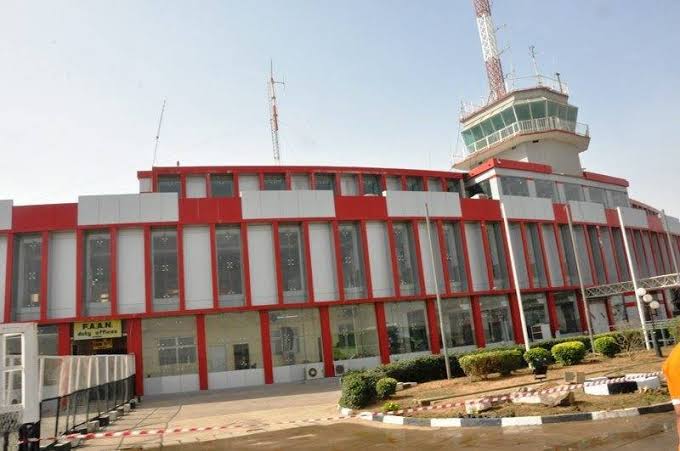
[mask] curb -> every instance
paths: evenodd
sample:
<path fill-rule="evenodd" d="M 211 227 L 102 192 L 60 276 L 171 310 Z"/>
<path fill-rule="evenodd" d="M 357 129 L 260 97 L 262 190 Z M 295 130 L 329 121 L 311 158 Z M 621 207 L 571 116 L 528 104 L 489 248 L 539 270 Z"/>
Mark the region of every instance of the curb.
<path fill-rule="evenodd" d="M 489 418 L 416 418 L 385 414 L 377 414 L 369 412 L 363 412 L 358 415 L 354 414 L 357 418 L 367 421 L 374 421 L 388 424 L 431 427 L 500 427 L 533 426 L 566 422 L 587 421 L 594 421 L 627 417 L 640 416 L 649 414 L 669 412 L 674 410 L 672 402 L 667 402 L 643 407 L 619 409 L 619 410 L 564 414 L 548 416 L 536 416 Z M 351 412 L 351 409 L 341 409 Z M 346 415 L 342 410 L 341 414 Z"/>

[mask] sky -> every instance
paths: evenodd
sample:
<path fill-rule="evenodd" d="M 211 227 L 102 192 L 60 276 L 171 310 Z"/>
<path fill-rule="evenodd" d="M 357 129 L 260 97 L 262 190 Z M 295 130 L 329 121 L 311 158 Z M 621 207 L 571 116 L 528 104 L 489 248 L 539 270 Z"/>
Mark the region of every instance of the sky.
<path fill-rule="evenodd" d="M 488 90 L 471 0 L 401 0 L 173 1 L 169 0 L 65 1 L 0 0 L 0 199 L 14 199 L 15 205 L 77 201 L 77 195 L 138 192 L 136 171 L 151 169 L 157 124 L 163 99 L 167 100 L 156 165 L 265 165 L 273 164 L 266 83 L 271 60 L 277 77 L 286 82 L 279 94 L 282 164 L 377 166 L 446 170 L 458 143 L 460 101 L 480 102 Z M 680 59 L 675 57 L 680 39 L 678 0 L 497 0 L 492 6 L 505 70 L 519 76 L 532 74 L 528 46 L 535 45 L 540 71 L 549 74 L 559 71 L 570 90 L 570 102 L 579 107 L 579 121 L 589 124 L 592 138 L 590 149 L 581 156 L 586 170 L 627 178 L 632 197 L 677 215 L 680 136 L 677 107 L 680 103 Z"/>

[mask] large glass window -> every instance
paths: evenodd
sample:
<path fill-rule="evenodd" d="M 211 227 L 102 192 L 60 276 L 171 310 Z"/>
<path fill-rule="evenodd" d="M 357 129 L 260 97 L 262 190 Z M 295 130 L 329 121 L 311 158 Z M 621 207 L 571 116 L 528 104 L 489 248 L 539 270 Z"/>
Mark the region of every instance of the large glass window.
<path fill-rule="evenodd" d="M 449 281 L 449 287 L 452 292 L 464 292 L 468 290 L 467 281 L 467 276 L 465 264 L 465 260 L 461 236 L 460 223 L 452 223 L 448 222 L 443 225 L 446 250 L 445 256 L 448 269 Z"/>
<path fill-rule="evenodd" d="M 475 184 L 471 185 L 466 188 L 467 196 L 471 198 L 477 195 L 483 195 L 490 199 L 493 198 L 491 191 L 490 182 L 489 180 L 485 180 Z"/>
<path fill-rule="evenodd" d="M 509 226 L 510 234 L 513 246 L 512 247 L 513 254 L 517 275 L 517 282 L 520 288 L 529 288 L 529 280 L 526 262 L 521 231 L 521 223 L 510 223 Z"/>
<path fill-rule="evenodd" d="M 286 190 L 285 175 L 283 174 L 264 174 L 264 190 Z"/>
<path fill-rule="evenodd" d="M 218 293 L 219 305 L 222 307 L 231 307 L 244 305 L 244 280 L 242 260 L 242 246 L 240 228 L 239 226 L 216 227 L 216 245 L 218 280 Z"/>
<path fill-rule="evenodd" d="M 652 251 L 651 243 L 650 238 L 650 234 L 647 232 L 642 232 L 643 241 L 644 249 L 644 254 L 651 276 L 655 276 L 659 274 L 656 267 Z"/>
<path fill-rule="evenodd" d="M 582 185 L 575 184 L 569 183 L 563 183 L 564 192 L 566 201 L 584 201 L 584 194 Z"/>
<path fill-rule="evenodd" d="M 381 195 L 383 190 L 381 186 L 380 179 L 380 175 L 370 174 L 364 174 L 362 178 L 363 178 L 363 186 L 364 194 Z"/>
<path fill-rule="evenodd" d="M 469 298 L 456 298 L 452 299 L 442 299 L 442 317 L 447 344 L 448 348 L 457 348 L 475 345 L 474 323 L 472 317 L 471 306 Z"/>
<path fill-rule="evenodd" d="M 551 283 L 553 287 L 556 287 L 564 285 L 561 262 L 556 239 L 554 225 L 552 224 L 542 224 L 541 229 L 547 261 L 550 274 Z"/>
<path fill-rule="evenodd" d="M 611 208 L 622 207 L 628 207 L 629 205 L 628 196 L 626 192 L 610 190 L 608 193 L 611 202 L 610 203 Z"/>
<path fill-rule="evenodd" d="M 358 183 L 357 176 L 353 174 L 343 174 L 340 179 L 341 189 L 341 195 L 346 196 L 354 196 L 358 195 Z"/>
<path fill-rule="evenodd" d="M 38 354 L 41 356 L 58 356 L 58 333 L 56 325 L 47 325 L 45 326 L 38 326 Z"/>
<path fill-rule="evenodd" d="M 470 271 L 473 287 L 473 291 L 484 291 L 489 289 L 489 280 L 481 228 L 479 223 L 465 223 L 465 230 L 469 259 Z"/>
<path fill-rule="evenodd" d="M 177 249 L 177 232 L 173 229 L 160 229 L 152 231 L 151 235 L 152 241 L 152 249 L 153 271 L 152 275 L 153 283 L 153 307 L 155 311 L 174 310 L 179 309 L 179 295 L 178 272 Z"/>
<path fill-rule="evenodd" d="M 590 202 L 598 203 L 606 206 L 606 194 L 604 189 L 592 187 L 587 187 L 588 191 L 590 200 Z"/>
<path fill-rule="evenodd" d="M 603 284 L 607 283 L 604 264 L 602 257 L 601 250 L 601 245 L 598 234 L 597 228 L 594 226 L 588 226 L 587 229 L 588 232 L 591 251 L 597 277 L 598 283 Z"/>
<path fill-rule="evenodd" d="M 505 289 L 509 287 L 508 274 L 504 244 L 500 224 L 498 223 L 487 223 L 487 233 L 490 251 L 493 272 L 494 284 L 494 289 Z"/>
<path fill-rule="evenodd" d="M 576 245 L 578 251 L 576 257 L 578 260 L 584 284 L 589 285 L 593 284 L 593 276 L 588 253 L 588 245 L 587 238 L 585 234 L 584 227 L 579 225 L 574 225 L 573 229 Z"/>
<path fill-rule="evenodd" d="M 429 178 L 428 181 L 428 191 L 435 192 L 441 192 L 443 191 L 442 186 L 441 179 L 437 178 Z"/>
<path fill-rule="evenodd" d="M 447 191 L 450 192 L 461 193 L 461 181 L 458 179 L 446 179 L 446 183 Z"/>
<path fill-rule="evenodd" d="M 364 262 L 362 244 L 360 231 L 358 223 L 344 223 L 339 225 L 340 244 L 342 255 L 342 263 L 344 283 L 345 299 L 354 299 L 366 297 L 366 287 L 364 273 Z"/>
<path fill-rule="evenodd" d="M 418 272 L 412 227 L 410 223 L 395 223 L 393 226 L 395 242 L 397 263 L 399 276 L 400 290 L 402 296 L 416 295 L 419 291 Z"/>
<path fill-rule="evenodd" d="M 179 175 L 162 175 L 158 177 L 157 183 L 158 185 L 158 192 L 165 193 L 177 193 L 179 196 L 181 193 L 181 181 Z"/>
<path fill-rule="evenodd" d="M 537 197 L 542 198 L 548 198 L 553 200 L 553 202 L 559 202 L 559 199 L 557 195 L 557 191 L 555 187 L 555 182 L 548 180 L 542 180 L 538 179 L 534 181 L 536 192 Z"/>
<path fill-rule="evenodd" d="M 600 242 L 604 256 L 604 261 L 607 271 L 609 283 L 619 282 L 619 279 L 612 244 L 608 228 L 600 228 Z"/>
<path fill-rule="evenodd" d="M 282 276 L 284 302 L 289 303 L 301 302 L 306 300 L 306 282 L 303 238 L 300 225 L 283 225 L 279 227 L 280 265 Z"/>
<path fill-rule="evenodd" d="M 385 303 L 385 309 L 388 338 L 391 355 L 405 354 L 407 353 L 429 351 L 428 330 L 425 302 L 421 301 L 414 302 L 401 302 Z"/>
<path fill-rule="evenodd" d="M 146 377 L 156 377 L 194 374 L 198 374 L 196 339 L 196 328 L 195 317 L 177 317 L 146 319 L 142 320 L 142 334 L 144 373 Z"/>
<path fill-rule="evenodd" d="M 316 173 L 315 176 L 315 190 L 326 190 L 335 191 L 335 175 L 326 173 Z"/>
<path fill-rule="evenodd" d="M 568 280 L 566 281 L 568 285 L 577 285 L 579 281 L 578 276 L 578 270 L 576 262 L 576 258 L 573 247 L 573 243 L 568 225 L 560 225 L 559 227 L 562 249 L 565 255 L 565 260 L 567 271 L 566 275 Z"/>
<path fill-rule="evenodd" d="M 370 304 L 347 306 L 338 306 L 329 308 L 331 330 L 333 345 L 333 360 L 343 360 L 379 356 L 379 348 L 374 306 Z"/>
<path fill-rule="evenodd" d="M 627 258 L 626 256 L 622 233 L 620 229 L 616 228 L 617 229 L 612 229 L 612 233 L 614 241 L 614 246 L 615 254 L 619 269 L 621 273 L 622 281 L 627 281 L 631 279 L 629 269 Z"/>
<path fill-rule="evenodd" d="M 545 326 L 549 324 L 546 301 L 544 294 L 524 294 L 522 301 L 528 337 L 533 341 L 551 338 L 551 336 L 544 336 L 544 332 Z"/>
<path fill-rule="evenodd" d="M 546 269 L 542 251 L 538 228 L 536 224 L 526 224 L 526 235 L 528 255 L 528 260 L 532 270 L 534 287 L 543 287 L 547 286 L 547 280 Z"/>
<path fill-rule="evenodd" d="M 216 198 L 231 197 L 234 195 L 234 190 L 233 175 L 229 174 L 211 174 L 210 180 L 211 188 L 211 196 Z"/>
<path fill-rule="evenodd" d="M 670 258 L 671 258 L 668 253 L 668 247 L 666 237 L 659 234 L 655 238 L 656 243 L 655 252 L 662 264 L 663 274 L 673 273 L 673 270 Z"/>
<path fill-rule="evenodd" d="M 508 195 L 529 197 L 528 180 L 522 177 L 504 176 L 500 177 L 502 190 L 504 195 Z"/>
<path fill-rule="evenodd" d="M 508 300 L 506 296 L 489 296 L 480 298 L 480 308 L 486 343 L 487 345 L 491 344 L 509 342 L 513 342 L 513 329 Z"/>
<path fill-rule="evenodd" d="M 263 368 L 260 326 L 260 318 L 258 312 L 239 312 L 237 313 L 227 313 L 205 316 L 205 322 L 208 372 L 219 372 Z"/>
<path fill-rule="evenodd" d="M 317 309 L 309 308 L 307 309 L 292 309 L 273 311 L 269 313 L 272 358 L 274 366 L 284 366 L 319 362 L 323 362 L 319 313 Z"/>
<path fill-rule="evenodd" d="M 406 185 L 407 191 L 424 191 L 424 187 L 423 178 L 418 176 L 410 176 L 406 177 Z"/>
<path fill-rule="evenodd" d="M 291 177 L 291 186 L 292 190 L 310 190 L 309 175 L 307 174 L 293 174 Z"/>
<path fill-rule="evenodd" d="M 40 295 L 42 274 L 41 272 L 42 240 L 40 235 L 18 235 L 15 239 L 13 270 L 13 320 L 18 321 L 25 321 L 38 320 L 40 316 Z"/>
<path fill-rule="evenodd" d="M 634 251 L 637 255 L 637 261 L 639 270 L 637 275 L 641 278 L 651 277 L 650 267 L 648 266 L 645 254 L 645 250 L 643 244 L 641 232 L 638 230 L 631 230 L 630 233 L 632 233 L 634 240 L 634 245 L 633 247 Z"/>
<path fill-rule="evenodd" d="M 579 313 L 576 302 L 576 296 L 572 293 L 555 293 L 555 302 L 560 334 L 566 334 L 577 333 L 581 331 Z"/>
<path fill-rule="evenodd" d="M 625 305 L 624 297 L 619 295 L 615 296 L 611 296 L 609 300 L 611 307 L 613 319 L 615 325 L 621 325 L 625 326 L 629 321 L 627 309 Z"/>
<path fill-rule="evenodd" d="M 401 177 L 397 176 L 386 176 L 386 190 L 389 191 L 401 191 L 402 189 L 401 181 Z"/>
<path fill-rule="evenodd" d="M 111 314 L 110 293 L 111 253 L 111 242 L 109 232 L 101 231 L 86 232 L 85 236 L 84 277 L 85 314 L 89 316 L 106 315 Z"/>

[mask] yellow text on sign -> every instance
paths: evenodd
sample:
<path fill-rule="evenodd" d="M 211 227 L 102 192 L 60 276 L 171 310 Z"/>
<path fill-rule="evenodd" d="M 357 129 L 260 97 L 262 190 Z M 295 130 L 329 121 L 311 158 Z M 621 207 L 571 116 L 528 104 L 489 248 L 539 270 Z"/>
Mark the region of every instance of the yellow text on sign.
<path fill-rule="evenodd" d="M 74 323 L 73 336 L 73 340 L 79 340 L 122 337 L 122 329 L 121 320 L 105 320 L 103 321 L 81 322 Z"/>

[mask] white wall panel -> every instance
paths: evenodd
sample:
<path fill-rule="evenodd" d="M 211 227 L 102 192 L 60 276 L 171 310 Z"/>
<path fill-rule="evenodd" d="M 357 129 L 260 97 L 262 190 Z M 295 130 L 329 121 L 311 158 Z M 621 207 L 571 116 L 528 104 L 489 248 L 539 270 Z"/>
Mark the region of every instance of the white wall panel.
<path fill-rule="evenodd" d="M 528 197 L 503 195 L 501 198 L 502 202 L 505 207 L 506 215 L 511 219 L 549 220 L 550 221 L 554 220 L 554 211 L 551 199 L 543 198 L 532 198 Z"/>
<path fill-rule="evenodd" d="M 334 195 L 332 191 L 320 190 L 299 190 L 295 191 L 241 191 L 242 214 L 244 219 L 287 218 L 297 218 L 310 217 L 319 218 L 335 216 Z"/>
<path fill-rule="evenodd" d="M 317 223 L 309 225 L 311 259 L 314 293 L 314 297 L 315 301 L 329 301 L 338 299 L 338 294 L 337 273 L 334 246 L 330 224 L 326 223 Z"/>
<path fill-rule="evenodd" d="M 272 225 L 252 225 L 248 227 L 248 246 L 250 269 L 250 279 L 251 287 L 252 305 L 267 305 L 276 304 L 278 295 L 274 256 Z"/>
<path fill-rule="evenodd" d="M 186 198 L 206 198 L 206 181 L 205 176 L 199 175 L 193 176 L 186 176 Z"/>
<path fill-rule="evenodd" d="M 186 309 L 201 309 L 213 307 L 212 283 L 210 237 L 210 229 L 206 226 L 198 226 L 196 227 L 186 227 L 183 229 L 184 273 L 185 285 L 184 283 Z"/>
<path fill-rule="evenodd" d="M 562 272 L 560 261 L 560 256 L 558 250 L 553 225 L 542 225 L 541 228 L 549 272 L 552 286 L 563 286 L 564 282 Z"/>
<path fill-rule="evenodd" d="M 139 181 L 139 192 L 141 193 L 152 192 L 152 182 L 151 178 L 140 178 Z"/>
<path fill-rule="evenodd" d="M 141 313 L 145 311 L 145 276 L 144 253 L 144 235 L 142 229 L 123 229 L 118 232 L 117 241 L 117 280 L 118 310 L 120 314 Z"/>
<path fill-rule="evenodd" d="M 367 229 L 368 252 L 373 294 L 374 297 L 385 297 L 394 295 L 393 276 L 392 272 L 391 257 L 386 224 L 383 222 L 367 222 Z"/>
<path fill-rule="evenodd" d="M 5 290 L 6 275 L 7 265 L 7 238 L 3 236 L 0 236 L 0 322 L 4 322 Z"/>
<path fill-rule="evenodd" d="M 76 313 L 76 234 L 72 232 L 50 233 L 49 242 L 48 265 L 48 318 L 63 318 L 74 317 Z"/>
<path fill-rule="evenodd" d="M 573 222 L 583 222 L 601 224 L 606 224 L 607 222 L 604 206 L 598 203 L 575 201 L 569 201 L 569 203 Z"/>
<path fill-rule="evenodd" d="M 420 222 L 418 225 L 423 272 L 424 273 L 426 294 L 435 294 L 435 283 L 432 268 L 432 261 L 427 232 L 427 226 L 425 222 Z M 440 245 L 437 230 L 434 223 L 431 223 L 431 228 L 432 246 L 434 254 L 437 282 L 439 289 L 439 293 L 444 293 L 444 279 L 442 267 L 442 263 Z"/>
<path fill-rule="evenodd" d="M 78 225 L 119 224 L 145 222 L 176 222 L 178 218 L 178 198 L 176 193 L 142 193 L 140 194 L 106 195 L 90 196 L 80 196 L 78 203 Z"/>
<path fill-rule="evenodd" d="M 0 230 L 8 230 L 12 228 L 12 216 L 13 200 L 0 200 Z"/>
<path fill-rule="evenodd" d="M 427 203 L 429 208 L 430 216 L 453 217 L 461 217 L 461 213 L 460 198 L 458 193 L 442 192 L 414 191 L 386 191 L 384 194 L 386 198 L 388 216 L 396 217 L 405 216 L 409 217 L 416 216 L 425 217 L 425 203 Z"/>
<path fill-rule="evenodd" d="M 668 227 L 669 231 L 673 234 L 680 234 L 680 221 L 677 217 L 667 216 Z"/>
<path fill-rule="evenodd" d="M 626 207 L 621 207 L 621 213 L 623 220 L 625 226 L 632 227 L 647 228 L 649 227 L 646 212 L 643 210 Z"/>

